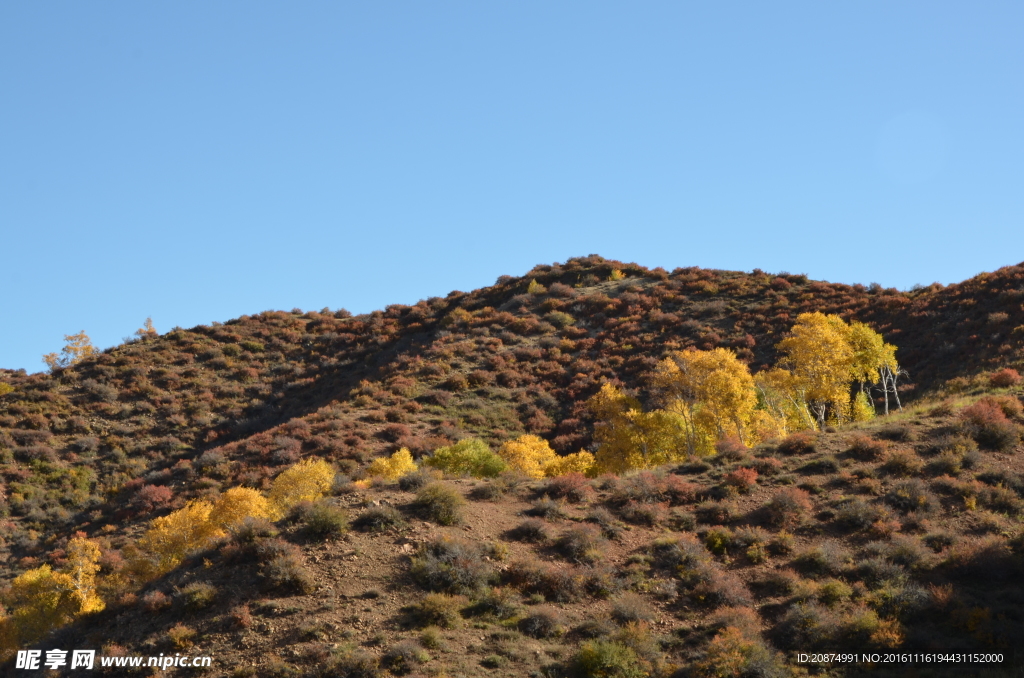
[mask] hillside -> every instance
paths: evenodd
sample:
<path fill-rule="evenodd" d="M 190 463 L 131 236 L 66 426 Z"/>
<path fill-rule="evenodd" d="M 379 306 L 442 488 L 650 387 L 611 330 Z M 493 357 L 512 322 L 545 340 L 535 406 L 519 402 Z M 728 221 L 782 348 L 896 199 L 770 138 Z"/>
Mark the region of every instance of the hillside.
<path fill-rule="evenodd" d="M 306 457 L 322 457 L 355 480 L 371 459 L 405 446 L 418 456 L 470 435 L 494 445 L 526 432 L 544 436 L 560 454 L 590 448 L 593 427 L 583 403 L 608 380 L 645 395 L 649 371 L 669 349 L 730 347 L 756 371 L 776 362 L 775 346 L 803 311 L 821 311 L 868 323 L 898 348 L 897 357 L 910 376 L 901 391 L 905 406 L 926 397 L 981 395 L 989 371 L 1024 365 L 1024 265 L 1009 267 L 949 287 L 933 286 L 909 292 L 809 281 L 805 276 L 684 269 L 669 273 L 591 256 L 501 279 L 493 286 L 354 317 L 346 312 L 270 312 L 129 342 L 53 374 L 0 371 L 12 391 L 0 397 L 0 453 L 3 580 L 45 563 L 61 566 L 69 537 L 80 531 L 104 544 L 104 572 L 117 571 L 121 550 L 156 516 L 237 485 L 265 489 L 279 471 Z M 524 519 L 517 514 L 544 494 L 543 482 L 526 483 L 469 504 L 465 526 L 443 527 L 418 519 L 409 505 L 414 495 L 394 485 L 340 486 L 335 501 L 355 515 L 371 504 L 397 507 L 407 523 L 375 535 L 352 531 L 341 540 L 320 542 L 305 537 L 298 522 L 277 527 L 311 573 L 307 596 L 267 587 L 250 546 L 225 544 L 137 593 L 115 592 L 107 610 L 89 621 L 88 641 L 146 654 L 167 652 L 166 631 L 180 622 L 197 631 L 192 643 L 219 658 L 216 676 L 256 663 L 261 676 L 276 655 L 279 675 L 306 670 L 351 644 L 377 654 L 421 634 L 399 608 L 423 594 L 409 577 L 410 557 L 445 532 L 459 534 L 478 544 L 508 544 L 478 557 L 494 582 L 518 591 L 512 623 L 485 614 L 462 621 L 435 647 L 416 646 L 435 658 L 415 670 L 464 676 L 491 671 L 519 676 L 566 663 L 583 638 L 578 627 L 630 593 L 651 638 L 633 644 L 647 666 L 690 665 L 706 655 L 717 624 L 737 628 L 779 650 L 794 651 L 817 642 L 786 631 L 793 600 L 813 600 L 829 578 L 841 583 L 833 609 L 850 615 L 868 609 L 874 575 L 859 573 L 865 550 L 915 576 L 916 586 L 949 613 L 946 627 L 920 621 L 926 603 L 891 613 L 889 647 L 926 647 L 929 634 L 965 649 L 1013 647 L 1013 612 L 1023 607 L 990 572 L 1013 573 L 1011 547 L 991 541 L 1020 528 L 1021 448 L 973 454 L 974 464 L 936 471 L 942 441 L 956 436 L 964 402 L 871 423 L 869 431 L 882 442 L 874 453 L 851 453 L 852 428 L 823 433 L 810 448 L 780 452 L 779 443 L 661 472 L 691 485 L 686 499 L 652 492 L 653 518 L 623 500 L 627 480 L 600 479 L 547 530 L 555 537 L 600 507 L 631 524 L 596 562 L 565 563 L 582 581 L 591 576 L 609 580 L 561 597 L 535 573 L 516 571 L 525 558 L 572 562 L 545 540 L 530 545 L 507 534 Z M 694 556 L 720 581 L 740 581 L 717 604 L 699 603 L 676 581 L 656 539 L 695 533 L 704 541 L 715 523 L 729 527 L 718 553 Z M 796 525 L 766 523 L 760 509 L 789 485 L 800 485 L 814 498 Z M 535 604 L 557 604 L 566 634 L 524 642 L 519 625 Z M 929 484 L 929 516 L 901 512 L 886 501 L 898 483 L 916 478 Z M 831 549 L 819 571 L 800 560 L 793 582 L 758 585 L 814 547 Z M 887 510 L 854 530 L 842 517 L 853 494 Z M 728 494 L 724 477 L 737 468 L 759 468 L 761 477 L 748 494 Z M 175 590 L 200 580 L 217 589 L 210 604 L 187 607 Z M 607 634 L 640 632 L 620 613 Z M 911 548 L 899 540 L 916 539 L 916 554 L 889 556 L 890 544 Z M 175 599 L 168 608 L 144 602 L 150 589 Z M 755 563 L 741 552 L 764 541 L 765 558 Z M 981 497 L 979 511 L 963 512 L 963 493 Z M 770 546 L 786 526 L 794 543 Z M 231 622 L 245 604 L 256 620 Z M 907 467 L 892 470 L 896 451 L 908 457 Z M 465 495 L 476 483 L 450 480 Z M 736 619 L 712 621 L 734 607 Z M 727 504 L 724 516 L 705 504 Z"/>

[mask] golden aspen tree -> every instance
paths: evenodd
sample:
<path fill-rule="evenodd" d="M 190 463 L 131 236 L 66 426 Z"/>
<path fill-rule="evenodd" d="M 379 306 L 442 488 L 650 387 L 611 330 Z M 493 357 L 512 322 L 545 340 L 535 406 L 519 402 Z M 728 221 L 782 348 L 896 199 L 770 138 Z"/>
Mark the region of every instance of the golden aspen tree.
<path fill-rule="evenodd" d="M 93 346 L 89 337 L 84 330 L 77 334 L 63 336 L 66 344 L 59 354 L 55 352 L 43 355 L 43 361 L 51 371 L 75 365 L 86 358 L 97 353 L 97 349 Z"/>
<path fill-rule="evenodd" d="M 4 603 L 12 609 L 10 620 L 13 634 L 20 645 L 33 644 L 53 629 L 71 622 L 82 610 L 82 600 L 76 593 L 70 575 L 52 571 L 49 565 L 43 565 L 38 568 L 28 570 L 14 579 L 4 597 Z"/>
<path fill-rule="evenodd" d="M 367 469 L 367 475 L 373 477 L 380 477 L 390 480 L 395 480 L 416 470 L 417 466 L 409 450 L 403 447 L 388 457 L 382 457 L 373 460 Z"/>
<path fill-rule="evenodd" d="M 77 536 L 68 541 L 66 564 L 63 569 L 69 576 L 75 591 L 81 602 L 81 612 L 85 613 L 97 611 L 101 611 L 105 606 L 101 598 L 96 593 L 96 576 L 100 568 L 98 562 L 102 554 L 99 544 L 82 536 Z"/>
<path fill-rule="evenodd" d="M 781 429 L 780 436 L 790 431 L 815 427 L 815 420 L 807 405 L 806 398 L 806 391 L 804 383 L 792 373 L 784 369 L 776 367 L 758 373 L 753 377 L 758 392 L 759 408 L 768 413 Z"/>
<path fill-rule="evenodd" d="M 538 479 L 544 477 L 547 466 L 557 460 L 557 456 L 546 440 L 535 435 L 527 434 L 506 442 L 498 449 L 498 454 L 512 469 L 517 470 L 532 478 Z"/>
<path fill-rule="evenodd" d="M 841 420 L 846 413 L 855 354 L 851 339 L 851 328 L 838 316 L 816 312 L 800 314 L 788 337 L 776 345 L 785 355 L 783 362 L 802 383 L 807 404 L 816 417 L 818 428 L 823 427 L 828 416 Z"/>
<path fill-rule="evenodd" d="M 144 339 L 147 338 L 154 338 L 159 336 L 159 334 L 155 329 L 151 318 L 147 317 L 142 328 L 140 328 L 135 332 L 136 336 Z"/>
<path fill-rule="evenodd" d="M 166 573 L 181 563 L 188 554 L 204 548 L 214 539 L 224 534 L 209 518 L 214 506 L 208 501 L 198 500 L 189 502 L 185 507 L 166 516 L 155 518 L 129 555 L 137 574 L 146 579 Z"/>
<path fill-rule="evenodd" d="M 853 320 L 850 324 L 849 340 L 854 352 L 850 376 L 860 383 L 860 389 L 863 393 L 865 384 L 877 384 L 881 379 L 881 371 L 885 366 L 895 370 L 896 364 L 895 353 L 896 349 L 894 345 L 885 343 L 883 337 L 865 324 Z"/>
<path fill-rule="evenodd" d="M 213 505 L 208 518 L 213 525 L 222 530 L 228 529 L 240 523 L 249 517 L 260 518 L 270 518 L 273 514 L 269 500 L 258 491 L 252 488 L 234 487 L 227 490 L 219 496 Z"/>
<path fill-rule="evenodd" d="M 48 564 L 28 571 L 15 579 L 3 596 L 3 603 L 12 609 L 11 615 L 0 618 L 0 662 L 19 647 L 36 642 L 52 630 L 70 622 L 80 615 L 103 610 L 105 605 L 96 592 L 95 580 L 101 551 L 98 543 L 77 535 L 69 541 L 67 549 L 67 563 L 61 571 L 53 572 Z"/>
<path fill-rule="evenodd" d="M 739 361 L 733 351 L 722 347 L 707 351 L 690 349 L 672 353 L 658 364 L 654 382 L 662 390 L 668 409 L 681 415 L 686 422 L 688 450 L 690 454 L 710 453 L 714 441 L 734 434 L 746 443 L 752 442 L 746 428 L 758 401 L 753 379 L 746 364 Z"/>
<path fill-rule="evenodd" d="M 597 468 L 595 456 L 587 451 L 581 451 L 560 457 L 559 457 L 547 464 L 544 468 L 544 473 L 545 477 L 555 477 L 575 472 L 589 477 L 593 477 L 597 475 Z"/>
<path fill-rule="evenodd" d="M 649 468 L 683 459 L 687 453 L 687 428 L 685 420 L 678 413 L 662 410 L 644 412 L 636 399 L 628 396 L 609 383 L 605 383 L 600 391 L 588 401 L 588 407 L 598 420 L 595 430 L 594 437 L 599 447 L 595 456 L 598 472 L 621 473 L 635 469 Z"/>
<path fill-rule="evenodd" d="M 279 474 L 272 483 L 269 493 L 271 507 L 275 520 L 283 517 L 289 509 L 303 501 L 317 501 L 332 488 L 335 475 L 333 467 L 327 462 L 321 459 L 307 459 L 301 461 Z"/>

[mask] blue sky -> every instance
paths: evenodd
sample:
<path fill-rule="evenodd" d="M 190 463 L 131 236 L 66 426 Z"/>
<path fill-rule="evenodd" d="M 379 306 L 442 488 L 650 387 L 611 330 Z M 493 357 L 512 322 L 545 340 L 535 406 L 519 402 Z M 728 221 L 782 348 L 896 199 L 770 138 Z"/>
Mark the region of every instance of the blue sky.
<path fill-rule="evenodd" d="M 823 280 L 901 287 L 953 281 L 1024 260 L 1024 41 L 1020 40 L 1024 4 L 1007 2 L 685 3 L 525 2 L 217 3 L 2 3 L 0 12 L 0 366 L 38 371 L 41 353 L 60 349 L 63 334 L 86 330 L 100 347 L 117 344 L 151 316 L 161 332 L 269 309 L 344 307 L 356 313 L 491 284 L 499 276 L 589 253 L 649 265 L 801 272 Z"/>

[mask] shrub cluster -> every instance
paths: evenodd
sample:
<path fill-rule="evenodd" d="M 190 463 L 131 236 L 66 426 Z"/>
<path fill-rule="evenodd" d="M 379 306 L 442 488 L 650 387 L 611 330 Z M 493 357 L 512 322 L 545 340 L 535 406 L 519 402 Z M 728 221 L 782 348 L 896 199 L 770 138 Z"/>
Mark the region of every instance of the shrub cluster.
<path fill-rule="evenodd" d="M 416 582 L 430 591 L 464 595 L 470 595 L 481 590 L 491 582 L 494 577 L 494 570 L 485 558 L 487 554 L 484 546 L 476 543 L 447 538 L 442 538 L 425 544 L 413 558 L 411 566 L 411 575 Z"/>

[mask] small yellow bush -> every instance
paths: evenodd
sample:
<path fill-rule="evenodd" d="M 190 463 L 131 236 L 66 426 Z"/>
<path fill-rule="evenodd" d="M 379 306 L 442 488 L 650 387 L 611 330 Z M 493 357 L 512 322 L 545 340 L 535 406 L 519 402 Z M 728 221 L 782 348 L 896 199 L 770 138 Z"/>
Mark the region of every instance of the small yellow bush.
<path fill-rule="evenodd" d="M 272 514 L 270 503 L 260 492 L 254 489 L 241 487 L 233 487 L 221 494 L 214 504 L 209 516 L 210 522 L 220 529 L 227 529 L 242 522 L 246 517 L 263 518 L 270 518 Z"/>
<path fill-rule="evenodd" d="M 594 455 L 585 451 L 581 451 L 566 456 L 557 458 L 546 466 L 544 468 L 544 475 L 548 477 L 554 477 L 573 472 L 581 473 L 589 477 L 594 477 L 596 474 L 596 461 Z"/>
<path fill-rule="evenodd" d="M 510 468 L 520 471 L 532 478 L 544 478 L 546 467 L 557 460 L 557 456 L 546 440 L 534 435 L 524 435 L 512 440 L 506 441 L 498 451 L 498 455 L 507 462 Z"/>
<path fill-rule="evenodd" d="M 416 471 L 417 467 L 408 448 L 401 448 L 389 457 L 374 459 L 367 469 L 367 475 L 374 477 L 380 477 L 390 480 L 395 480 L 403 476 Z"/>
<path fill-rule="evenodd" d="M 336 473 L 331 465 L 322 459 L 306 459 L 285 470 L 275 478 L 268 494 L 274 519 L 282 518 L 290 508 L 303 501 L 315 502 L 330 490 Z"/>

